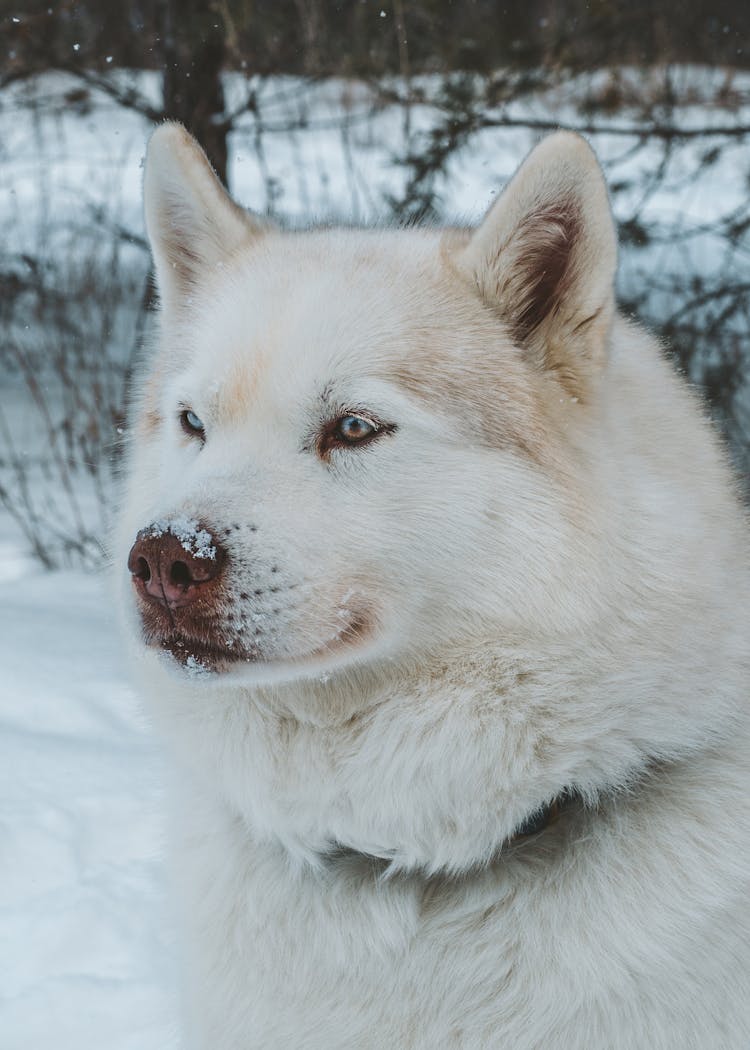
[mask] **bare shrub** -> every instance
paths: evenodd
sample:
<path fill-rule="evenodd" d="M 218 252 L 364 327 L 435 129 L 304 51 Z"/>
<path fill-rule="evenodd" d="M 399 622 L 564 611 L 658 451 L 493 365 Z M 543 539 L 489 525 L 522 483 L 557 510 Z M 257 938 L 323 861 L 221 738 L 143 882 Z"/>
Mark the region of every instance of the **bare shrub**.
<path fill-rule="evenodd" d="M 123 266 L 118 238 L 109 244 L 105 266 L 99 253 L 61 268 L 42 269 L 31 259 L 16 260 L 16 267 L 2 274 L 7 293 L 0 298 L 0 323 L 7 334 L 0 347 L 4 392 L 0 410 L 0 504 L 15 519 L 35 555 L 47 568 L 73 564 L 98 565 L 104 556 L 122 435 L 131 352 L 140 337 L 145 258 L 140 267 Z"/>

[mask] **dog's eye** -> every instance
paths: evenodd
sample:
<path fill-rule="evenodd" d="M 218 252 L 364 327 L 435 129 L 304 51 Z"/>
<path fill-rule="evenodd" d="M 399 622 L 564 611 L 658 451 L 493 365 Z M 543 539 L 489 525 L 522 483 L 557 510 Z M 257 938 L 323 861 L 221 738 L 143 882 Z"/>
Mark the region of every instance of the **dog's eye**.
<path fill-rule="evenodd" d="M 318 439 L 317 448 L 319 455 L 324 458 L 334 449 L 340 449 L 368 445 L 376 439 L 386 434 L 392 433 L 396 428 L 395 424 L 387 424 L 366 416 L 353 413 L 347 413 L 331 421 L 325 426 Z"/>
<path fill-rule="evenodd" d="M 190 409 L 185 409 L 180 412 L 179 420 L 183 430 L 189 437 L 197 437 L 204 441 L 205 439 L 205 430 L 204 425 L 200 418 Z"/>
<path fill-rule="evenodd" d="M 344 444 L 358 444 L 372 437 L 379 429 L 373 422 L 362 417 L 353 415 L 346 415 L 336 421 L 332 435 L 334 439 Z"/>
<path fill-rule="evenodd" d="M 393 429 L 366 417 L 353 414 L 345 414 L 329 422 L 320 435 L 318 442 L 318 452 L 324 458 L 334 449 L 366 445 L 386 430 Z"/>

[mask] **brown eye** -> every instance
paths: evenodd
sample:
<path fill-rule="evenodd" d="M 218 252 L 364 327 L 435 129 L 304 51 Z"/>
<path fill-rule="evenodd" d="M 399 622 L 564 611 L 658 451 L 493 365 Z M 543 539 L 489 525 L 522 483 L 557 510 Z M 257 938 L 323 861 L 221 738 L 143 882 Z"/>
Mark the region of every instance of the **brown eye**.
<path fill-rule="evenodd" d="M 200 418 L 190 409 L 184 409 L 179 416 L 180 424 L 184 432 L 191 437 L 198 437 L 201 441 L 205 441 L 205 430 L 204 425 Z"/>

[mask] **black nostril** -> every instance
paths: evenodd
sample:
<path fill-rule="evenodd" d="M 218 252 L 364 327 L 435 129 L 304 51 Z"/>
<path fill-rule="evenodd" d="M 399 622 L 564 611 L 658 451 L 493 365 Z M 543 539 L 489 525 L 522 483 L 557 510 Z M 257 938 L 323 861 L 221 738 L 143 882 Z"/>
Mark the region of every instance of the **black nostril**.
<path fill-rule="evenodd" d="M 169 579 L 172 584 L 179 586 L 187 587 L 193 580 L 187 565 L 182 561 L 176 561 L 171 564 Z"/>
<path fill-rule="evenodd" d="M 131 571 L 133 576 L 145 582 L 149 581 L 151 577 L 151 572 L 150 567 L 147 561 L 144 557 L 139 557 L 134 568 Z"/>

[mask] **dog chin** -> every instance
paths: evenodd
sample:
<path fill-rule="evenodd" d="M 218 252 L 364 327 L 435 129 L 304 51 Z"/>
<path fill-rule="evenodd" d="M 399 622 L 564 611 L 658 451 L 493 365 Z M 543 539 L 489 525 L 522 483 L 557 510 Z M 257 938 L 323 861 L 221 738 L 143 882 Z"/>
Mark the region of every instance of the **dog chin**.
<path fill-rule="evenodd" d="M 269 657 L 257 651 L 208 646 L 186 639 L 149 640 L 147 647 L 159 656 L 161 664 L 171 675 L 209 685 L 267 685 L 305 680 L 316 680 L 323 684 L 340 671 L 368 662 L 379 648 L 375 634 L 371 632 L 365 637 L 343 638 L 299 656 Z"/>

